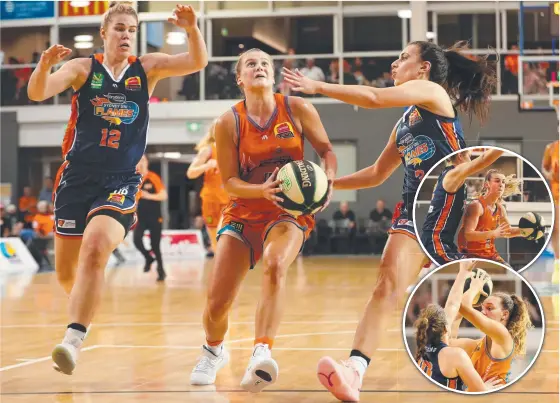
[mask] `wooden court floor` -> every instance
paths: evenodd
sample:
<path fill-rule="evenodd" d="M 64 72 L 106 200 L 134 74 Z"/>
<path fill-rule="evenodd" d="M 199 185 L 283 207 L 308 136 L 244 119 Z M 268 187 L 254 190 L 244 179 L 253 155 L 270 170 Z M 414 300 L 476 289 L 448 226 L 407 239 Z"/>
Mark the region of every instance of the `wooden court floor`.
<path fill-rule="evenodd" d="M 258 268 L 249 274 L 230 318 L 230 330 L 226 342 L 231 354 L 230 364 L 220 372 L 215 387 L 193 387 L 189 385 L 190 372 L 199 354 L 204 335 L 200 322 L 204 301 L 206 276 L 213 263 L 200 261 L 169 263 L 167 268 L 169 275 L 165 285 L 155 283 L 155 273 L 142 274 L 141 267 L 125 266 L 107 270 L 107 286 L 100 311 L 97 315 L 73 376 L 60 375 L 51 368 L 50 351 L 62 338 L 67 321 L 65 297 L 52 273 L 10 279 L 3 285 L 1 307 L 0 402 L 124 403 L 131 402 L 183 403 L 270 402 L 336 402 L 316 380 L 315 369 L 318 359 L 327 353 L 340 360 L 347 358 L 358 319 L 376 278 L 378 261 L 374 258 L 318 257 L 298 259 L 289 273 L 287 307 L 273 351 L 280 368 L 280 375 L 276 384 L 258 395 L 249 395 L 238 386 L 252 350 L 254 312 L 260 289 L 261 272 Z M 554 317 L 551 297 L 542 297 L 548 325 L 543 350 L 535 365 L 520 381 L 501 392 L 484 396 L 462 396 L 443 391 L 424 378 L 412 364 L 404 347 L 400 325 L 402 307 L 396 307 L 384 340 L 374 357 L 365 378 L 361 398 L 361 402 L 428 402 L 551 403 L 559 401 L 558 317 Z"/>

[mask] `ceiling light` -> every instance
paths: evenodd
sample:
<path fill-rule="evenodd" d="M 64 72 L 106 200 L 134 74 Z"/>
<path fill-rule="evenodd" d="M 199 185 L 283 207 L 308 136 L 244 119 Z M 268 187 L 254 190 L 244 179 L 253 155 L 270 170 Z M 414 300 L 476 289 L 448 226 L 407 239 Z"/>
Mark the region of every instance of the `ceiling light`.
<path fill-rule="evenodd" d="M 164 152 L 163 155 L 164 158 L 173 159 L 177 159 L 181 158 L 182 154 L 179 152 Z"/>
<path fill-rule="evenodd" d="M 399 10 L 398 13 L 398 17 L 402 19 L 410 19 L 412 15 L 412 11 L 409 9 L 405 9 L 403 10 Z"/>
<path fill-rule="evenodd" d="M 88 49 L 93 48 L 93 43 L 91 42 L 76 42 L 74 45 L 75 48 L 78 49 Z"/>
<path fill-rule="evenodd" d="M 90 1 L 76 0 L 70 2 L 70 6 L 75 7 L 88 7 L 90 3 Z"/>
<path fill-rule="evenodd" d="M 78 35 L 74 37 L 75 42 L 89 42 L 93 41 L 93 37 L 92 35 L 84 34 L 82 35 Z"/>
<path fill-rule="evenodd" d="M 426 38 L 429 40 L 435 39 L 436 36 L 434 32 L 430 31 L 426 32 Z"/>

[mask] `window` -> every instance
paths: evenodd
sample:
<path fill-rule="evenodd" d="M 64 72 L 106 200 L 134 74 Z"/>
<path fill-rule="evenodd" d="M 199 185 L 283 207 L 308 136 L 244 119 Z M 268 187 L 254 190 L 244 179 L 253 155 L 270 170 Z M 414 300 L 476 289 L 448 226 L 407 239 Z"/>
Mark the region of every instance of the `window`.
<path fill-rule="evenodd" d="M 551 34 L 550 21 L 550 9 L 546 7 L 540 8 L 528 8 L 526 7 L 523 14 L 524 18 L 524 42 L 523 47 L 528 50 L 547 49 L 552 49 L 552 42 L 554 38 Z M 514 45 L 518 45 L 520 40 L 519 21 L 519 10 L 508 10 L 506 15 L 507 25 L 507 41 L 508 49 Z M 559 39 L 556 36 L 556 41 Z"/>
<path fill-rule="evenodd" d="M 336 7 L 337 3 L 333 1 L 297 1 L 273 1 L 274 9 L 285 8 L 291 8 L 312 7 Z"/>
<path fill-rule="evenodd" d="M 138 12 L 168 12 L 171 14 L 178 2 L 174 1 L 138 1 Z M 191 1 L 187 4 L 193 7 L 195 11 L 200 11 L 200 1 Z M 217 2 L 205 2 L 208 4 Z"/>
<path fill-rule="evenodd" d="M 356 143 L 352 142 L 342 142 L 332 141 L 333 151 L 337 157 L 338 164 L 337 177 L 340 177 L 351 174 L 357 171 L 357 150 Z M 353 202 L 357 201 L 357 190 L 338 190 L 333 193 L 332 202 L 339 202 L 344 201 Z"/>
<path fill-rule="evenodd" d="M 248 49 L 257 47 L 273 55 L 288 53 L 290 50 L 297 54 L 310 54 L 333 53 L 333 16 L 314 16 L 312 17 L 275 17 L 212 19 L 213 48 L 212 52 L 213 56 L 236 56 L 241 52 L 240 48 Z"/>
<path fill-rule="evenodd" d="M 390 72 L 392 63 L 399 57 L 396 53 L 393 57 L 363 57 L 348 58 L 344 60 L 343 71 L 343 78 L 344 84 L 355 85 L 366 85 L 383 88 L 384 87 L 389 87 L 394 85 Z M 334 77 L 335 72 L 338 76 L 338 61 L 336 61 L 336 70 L 332 74 Z"/>
<path fill-rule="evenodd" d="M 220 10 L 228 10 L 251 9 L 264 9 L 268 8 L 268 1 L 205 1 L 205 9 L 209 11 Z"/>
<path fill-rule="evenodd" d="M 496 27 L 495 12 L 488 14 L 438 14 L 437 19 L 437 29 L 438 45 L 446 47 L 452 46 L 455 42 L 463 40 L 468 40 L 472 48 L 477 49 L 489 47 L 496 47 Z"/>
<path fill-rule="evenodd" d="M 402 36 L 401 19 L 397 16 L 387 16 L 369 17 L 346 17 L 343 21 L 343 48 L 345 52 L 364 51 L 376 51 L 401 50 L 402 46 Z"/>

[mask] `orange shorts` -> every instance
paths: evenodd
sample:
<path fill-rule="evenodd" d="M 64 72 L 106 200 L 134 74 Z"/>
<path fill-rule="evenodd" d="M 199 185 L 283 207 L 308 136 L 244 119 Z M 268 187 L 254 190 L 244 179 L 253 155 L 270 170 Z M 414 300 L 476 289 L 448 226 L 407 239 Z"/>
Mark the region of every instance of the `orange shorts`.
<path fill-rule="evenodd" d="M 221 235 L 227 234 L 234 237 L 242 241 L 250 248 L 251 258 L 251 270 L 261 257 L 263 252 L 263 246 L 270 230 L 277 224 L 283 222 L 291 222 L 303 231 L 304 235 L 304 239 L 302 243 L 302 247 L 315 225 L 315 220 L 313 216 L 300 216 L 296 218 L 276 207 L 272 209 L 267 206 L 263 209 L 263 205 L 260 204 L 261 209 L 256 209 L 254 205 L 246 205 L 237 201 L 232 201 L 226 207 L 223 212 L 221 225 L 218 234 L 218 240 Z"/>
<path fill-rule="evenodd" d="M 201 208 L 202 212 L 202 215 L 207 227 L 213 228 L 217 228 L 219 225 L 223 209 L 225 208 L 226 204 L 222 203 L 218 201 L 207 201 L 203 199 Z"/>

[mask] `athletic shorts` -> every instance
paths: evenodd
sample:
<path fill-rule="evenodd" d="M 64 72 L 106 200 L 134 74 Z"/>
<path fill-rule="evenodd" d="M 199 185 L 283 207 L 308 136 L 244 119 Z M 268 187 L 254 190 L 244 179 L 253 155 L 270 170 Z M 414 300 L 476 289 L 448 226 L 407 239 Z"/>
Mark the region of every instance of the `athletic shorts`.
<path fill-rule="evenodd" d="M 136 224 L 136 217 L 137 201 L 142 180 L 142 176 L 134 172 L 128 173 L 98 173 L 74 168 L 66 161 L 60 168 L 55 184 L 54 199 L 55 229 L 58 236 L 78 237 L 82 236 L 89 221 L 96 215 L 107 215 L 112 217 L 122 224 L 125 230 L 125 234 Z"/>
<path fill-rule="evenodd" d="M 218 234 L 218 238 L 225 234 L 232 236 L 242 241 L 250 248 L 251 258 L 251 270 L 262 256 L 264 243 L 270 230 L 277 224 L 283 222 L 291 222 L 303 231 L 304 237 L 302 247 L 314 227 L 315 223 L 314 217 L 309 215 L 301 216 L 296 218 L 278 208 L 270 209 L 270 208 L 259 210 L 236 201 L 231 201 L 224 210 L 222 216 L 222 222 Z"/>
<path fill-rule="evenodd" d="M 203 199 L 201 208 L 202 212 L 202 215 L 207 227 L 214 228 L 218 228 L 223 209 L 225 208 L 227 204 L 220 203 L 219 201 L 207 201 Z"/>
<path fill-rule="evenodd" d="M 413 219 L 412 214 L 412 205 L 406 206 L 402 200 L 396 206 L 393 215 L 393 220 L 392 225 L 388 232 L 390 234 L 405 234 L 413 239 L 417 240 L 415 232 Z"/>
<path fill-rule="evenodd" d="M 423 232 L 421 236 L 421 241 L 429 256 L 429 257 L 439 265 L 443 265 L 452 261 L 464 259 L 467 257 L 464 253 L 459 252 L 458 247 L 453 243 L 445 242 L 443 241 L 439 242 L 439 246 L 436 248 L 432 238 L 432 234 L 427 232 L 425 236 Z"/>

